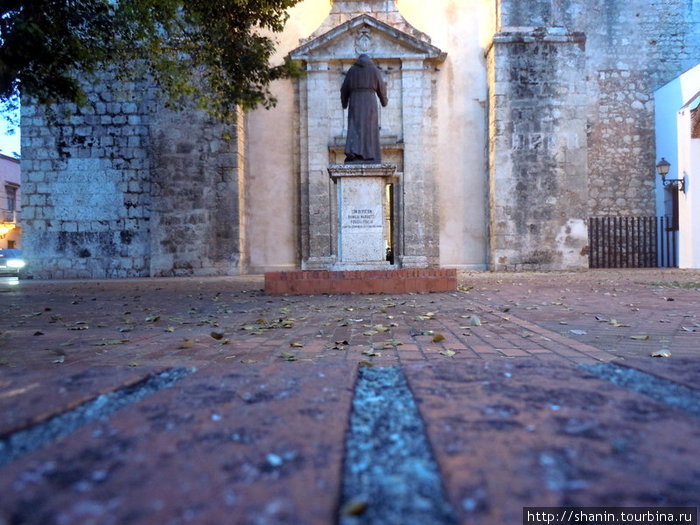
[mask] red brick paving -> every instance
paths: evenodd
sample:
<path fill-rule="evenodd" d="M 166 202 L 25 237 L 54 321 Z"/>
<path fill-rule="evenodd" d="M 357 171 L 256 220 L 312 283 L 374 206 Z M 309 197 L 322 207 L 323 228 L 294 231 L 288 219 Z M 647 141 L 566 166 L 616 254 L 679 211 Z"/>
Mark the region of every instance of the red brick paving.
<path fill-rule="evenodd" d="M 172 523 L 240 524 L 249 523 L 332 523 L 338 502 L 344 439 L 355 376 L 348 366 L 317 364 L 312 371 L 292 363 L 239 367 L 214 365 L 113 415 L 109 420 L 92 423 L 56 444 L 21 458 L 3 469 L 0 484 L 4 518 L 9 523 L 73 524 Z"/>
<path fill-rule="evenodd" d="M 456 367 L 444 362 L 430 362 L 411 365 L 404 368 L 424 420 L 452 504 L 459 514 L 462 523 L 487 524 L 522 523 L 522 508 L 528 506 L 697 506 L 700 490 L 700 465 L 695 448 L 700 436 L 700 426 L 696 419 L 572 368 L 563 362 L 551 362 L 545 367 L 532 360 L 473 361 L 469 366 Z"/>
<path fill-rule="evenodd" d="M 587 504 L 663 504 L 686 498 L 688 488 L 700 488 L 700 460 L 688 443 L 698 438 L 698 421 L 637 394 L 586 375 L 575 364 L 615 361 L 697 389 L 700 372 L 700 271 L 598 271 L 556 274 L 461 274 L 459 291 L 438 294 L 264 296 L 262 278 L 161 279 L 82 282 L 26 282 L 0 289 L 0 437 L 169 367 L 195 367 L 199 371 L 175 385 L 0 469 L 1 525 L 23 515 L 25 523 L 172 523 L 247 523 L 252 514 L 270 517 L 269 522 L 329 523 L 337 500 L 343 437 L 356 367 L 363 361 L 378 366 L 403 365 L 414 389 L 451 498 L 465 522 L 494 523 L 519 522 L 519 506 L 581 502 Z M 220 441 L 233 422 L 213 418 L 219 411 L 240 416 L 237 428 L 264 433 L 254 444 Z M 269 384 L 289 396 L 250 405 L 237 396 L 243 385 Z M 649 355 L 662 347 L 671 350 L 672 358 L 656 359 Z M 286 463 L 280 444 L 296 452 Z M 335 398 L 326 398 L 324 388 L 335 388 Z M 282 477 L 286 466 L 297 469 Z"/>
<path fill-rule="evenodd" d="M 144 369 L 105 367 L 86 367 L 78 365 L 68 369 L 67 373 L 49 374 L 44 370 L 6 369 L 0 373 L 0 438 L 8 436 L 12 433 L 46 421 L 55 415 L 72 409 L 100 395 L 108 393 L 120 388 L 141 382 L 145 376 L 154 375 L 163 371 L 163 367 L 157 368 L 150 367 Z"/>

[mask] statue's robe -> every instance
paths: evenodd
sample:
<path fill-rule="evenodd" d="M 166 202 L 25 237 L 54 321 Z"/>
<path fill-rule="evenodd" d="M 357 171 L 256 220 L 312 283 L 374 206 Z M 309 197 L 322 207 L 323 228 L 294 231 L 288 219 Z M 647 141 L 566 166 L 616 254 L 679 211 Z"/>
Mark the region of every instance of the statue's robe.
<path fill-rule="evenodd" d="M 386 86 L 379 71 L 368 55 L 362 54 L 349 70 L 341 87 L 341 101 L 344 109 L 349 108 L 348 115 L 348 129 L 345 149 L 346 163 L 369 163 L 374 164 L 381 163 L 381 149 L 379 137 L 378 110 L 376 96 L 382 105 L 386 106 L 388 102 Z"/>

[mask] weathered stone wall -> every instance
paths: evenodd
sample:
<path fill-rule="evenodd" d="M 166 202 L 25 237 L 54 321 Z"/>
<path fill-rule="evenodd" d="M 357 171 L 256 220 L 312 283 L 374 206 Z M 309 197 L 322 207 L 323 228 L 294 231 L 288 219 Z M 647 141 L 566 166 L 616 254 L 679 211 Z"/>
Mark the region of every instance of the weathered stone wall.
<path fill-rule="evenodd" d="M 586 265 L 587 174 L 586 153 L 586 83 L 579 75 L 585 64 L 585 38 L 582 34 L 542 28 L 537 30 L 501 32 L 497 35 L 489 52 L 492 87 L 490 101 L 491 138 L 490 153 L 491 268 L 501 270 L 578 268 Z"/>
<path fill-rule="evenodd" d="M 84 278 L 224 274 L 239 273 L 241 255 L 238 226 L 239 160 L 236 156 L 238 146 L 236 129 L 228 130 L 193 109 L 180 113 L 165 110 L 149 85 L 116 83 L 105 74 L 104 82 L 91 86 L 88 104 L 83 107 L 67 104 L 46 109 L 28 104 L 22 107 L 23 246 L 30 274 L 37 278 Z"/>
<path fill-rule="evenodd" d="M 150 276 L 208 275 L 234 275 L 240 273 L 243 256 L 239 215 L 239 185 L 242 181 L 242 164 L 239 159 L 237 128 L 223 125 L 199 110 L 171 111 L 159 106 L 150 118 L 151 202 L 151 236 L 150 241 L 151 257 Z"/>
<path fill-rule="evenodd" d="M 678 0 L 633 0 L 629 2 L 564 0 L 523 2 L 514 0 L 501 0 L 497 5 L 499 30 L 489 59 L 494 70 L 491 86 L 491 187 L 492 227 L 491 259 L 493 268 L 548 267 L 571 267 L 571 261 L 554 264 L 561 247 L 559 240 L 572 237 L 553 234 L 562 219 L 548 222 L 559 206 L 571 206 L 571 211 L 565 210 L 576 221 L 597 215 L 654 215 L 655 165 L 662 153 L 655 153 L 653 90 L 696 64 L 700 56 L 700 4 Z M 543 152 L 530 159 L 518 152 L 524 146 L 516 129 L 519 119 L 525 127 L 548 121 L 553 100 L 567 101 L 565 107 L 575 108 L 575 114 L 565 113 L 580 130 L 583 123 L 588 134 L 576 147 L 576 156 L 565 170 L 583 178 L 587 187 L 584 207 L 579 198 L 572 200 L 566 186 L 554 187 L 554 177 L 544 187 L 533 172 L 547 173 L 572 151 L 570 146 L 553 157 Z M 535 36 L 542 31 L 549 33 L 579 33 L 585 36 L 585 54 L 567 56 L 560 54 L 553 64 L 546 64 L 552 58 Z M 512 193 L 499 184 L 499 174 L 509 173 L 522 184 L 515 189 L 517 206 L 512 206 Z M 528 34 L 529 44 L 518 47 L 499 42 L 499 35 Z M 555 130 L 554 140 L 567 141 L 567 126 Z M 536 88 L 526 103 L 527 96 L 516 96 L 528 83 Z M 550 230 L 534 235 L 522 235 L 529 223 L 531 228 Z M 500 249 L 511 245 L 511 256 L 504 260 Z M 582 96 L 571 99 L 571 87 L 575 84 Z M 571 225 L 585 236 L 585 223 Z M 558 86 L 554 93 L 543 88 L 550 82 Z M 514 234 L 518 247 L 503 241 Z M 529 71 L 532 78 L 522 79 L 521 71 Z M 500 70 L 511 72 L 511 77 L 497 75 Z M 523 113 L 523 103 L 529 106 L 530 114 Z M 580 159 L 582 146 L 585 150 L 586 160 Z M 577 181 L 570 175 L 569 184 Z M 549 209 L 546 202 L 556 203 Z M 503 229 L 506 223 L 512 230 Z"/>
<path fill-rule="evenodd" d="M 82 278 L 143 276 L 149 273 L 150 175 L 148 153 L 148 121 L 149 95 L 144 86 L 121 86 L 118 92 L 106 83 L 94 86 L 86 106 L 79 108 L 71 104 L 46 109 L 28 104 L 23 105 L 21 117 L 24 255 L 28 262 L 30 275 L 41 278 Z"/>
<path fill-rule="evenodd" d="M 636 0 L 629 2 L 596 2 L 588 14 L 571 14 L 571 23 L 584 28 L 588 37 L 588 62 L 586 72 L 589 82 L 588 90 L 591 101 L 588 112 L 589 126 L 589 171 L 590 187 L 589 206 L 591 215 L 649 215 L 654 213 L 655 165 L 664 152 L 655 152 L 653 91 L 700 62 L 700 3 L 677 0 L 649 1 Z"/>
<path fill-rule="evenodd" d="M 646 215 L 654 213 L 654 167 L 660 155 L 655 155 L 653 90 L 697 64 L 700 59 L 700 5 L 697 1 L 669 0 L 633 0 L 624 2 L 604 0 L 565 0 L 524 2 L 508 0 L 499 2 L 502 26 L 559 26 L 586 34 L 586 63 L 580 74 L 587 79 L 588 106 L 585 112 L 588 120 L 589 210 L 590 215 Z"/>

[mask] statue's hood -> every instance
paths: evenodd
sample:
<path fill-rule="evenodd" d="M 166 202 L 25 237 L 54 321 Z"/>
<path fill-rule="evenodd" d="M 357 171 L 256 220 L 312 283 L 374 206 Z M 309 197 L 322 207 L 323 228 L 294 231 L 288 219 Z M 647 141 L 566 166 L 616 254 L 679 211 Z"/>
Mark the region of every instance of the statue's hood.
<path fill-rule="evenodd" d="M 354 65 L 356 65 L 360 67 L 366 67 L 374 64 L 368 54 L 361 54 L 358 58 Z"/>

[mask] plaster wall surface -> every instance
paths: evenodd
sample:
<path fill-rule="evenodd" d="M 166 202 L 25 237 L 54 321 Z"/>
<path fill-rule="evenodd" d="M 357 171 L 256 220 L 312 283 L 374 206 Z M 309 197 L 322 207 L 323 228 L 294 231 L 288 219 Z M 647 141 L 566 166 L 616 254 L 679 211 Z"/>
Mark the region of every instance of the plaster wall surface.
<path fill-rule="evenodd" d="M 683 179 L 685 183 L 685 192 L 681 192 L 678 197 L 679 211 L 679 266 L 683 268 L 700 268 L 700 187 L 697 182 L 700 178 L 700 123 L 700 82 L 697 86 L 697 93 L 678 113 L 678 176 L 673 178 Z"/>
<path fill-rule="evenodd" d="M 679 264 L 683 267 L 700 267 L 700 262 L 697 258 L 700 248 L 697 248 L 700 222 L 700 192 L 693 190 L 693 184 L 689 178 L 693 172 L 697 172 L 698 168 L 690 166 L 700 153 L 695 151 L 697 140 L 692 138 L 692 121 L 690 111 L 692 104 L 684 110 L 683 106 L 691 102 L 696 93 L 700 92 L 700 65 L 697 65 L 661 87 L 654 92 L 655 108 L 655 125 L 657 161 L 664 157 L 671 165 L 666 179 L 675 179 L 688 178 L 686 193 L 678 194 L 679 216 Z M 674 202 L 670 194 L 677 189 L 665 188 L 657 175 L 656 180 L 656 204 L 657 214 L 671 216 Z"/>
<path fill-rule="evenodd" d="M 246 202 L 245 206 L 246 226 L 247 267 L 249 273 L 296 269 L 300 258 L 299 215 L 299 199 L 294 145 L 297 131 L 295 117 L 295 96 L 293 82 L 286 80 L 274 82 L 271 89 L 278 101 L 277 106 L 269 110 L 259 109 L 246 115 Z M 299 45 L 301 39 L 309 36 L 326 19 L 331 7 L 327 0 L 305 0 L 290 10 L 290 17 L 283 32 L 275 37 L 279 43 L 273 61 L 281 62 L 289 51 Z"/>

